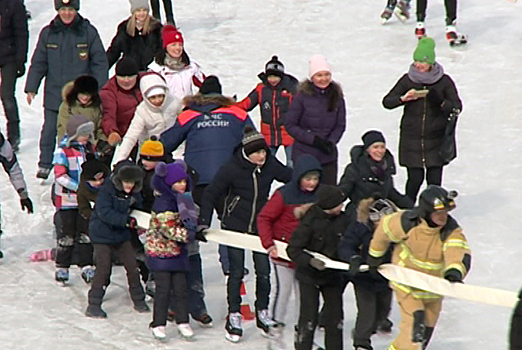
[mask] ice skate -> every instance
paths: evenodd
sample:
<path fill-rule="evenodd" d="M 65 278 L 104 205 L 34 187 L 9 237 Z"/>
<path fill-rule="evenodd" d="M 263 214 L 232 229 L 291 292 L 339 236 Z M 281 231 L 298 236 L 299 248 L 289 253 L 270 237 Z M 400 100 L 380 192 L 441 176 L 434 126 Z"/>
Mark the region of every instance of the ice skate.
<path fill-rule="evenodd" d="M 156 327 L 152 327 L 152 333 L 155 339 L 162 341 L 166 340 L 167 336 L 166 335 L 165 326 L 158 326 Z"/>
<path fill-rule="evenodd" d="M 188 323 L 183 323 L 177 325 L 179 335 L 183 338 L 185 339 L 189 339 L 193 338 L 194 334 L 194 333 L 192 329 Z"/>
<path fill-rule="evenodd" d="M 86 284 L 91 284 L 93 280 L 95 272 L 95 268 L 94 267 L 89 265 L 90 266 L 86 266 L 82 267 L 81 272 L 81 276 L 83 280 L 84 280 Z"/>
<path fill-rule="evenodd" d="M 410 1 L 408 0 L 400 0 L 397 4 L 394 13 L 399 20 L 404 23 L 405 22 L 410 18 Z"/>
<path fill-rule="evenodd" d="M 393 7 L 386 6 L 380 16 L 381 20 L 381 23 L 384 24 L 388 22 L 392 16 L 394 9 Z"/>
<path fill-rule="evenodd" d="M 417 22 L 417 24 L 415 30 L 415 36 L 418 38 L 416 39 L 420 39 L 426 36 L 426 31 L 424 26 L 424 22 Z"/>
<path fill-rule="evenodd" d="M 225 327 L 226 331 L 225 338 L 234 343 L 238 343 L 241 338 L 243 333 L 242 324 L 241 326 L 242 316 L 238 311 L 234 313 L 230 313 L 227 318 L 226 326 Z"/>
<path fill-rule="evenodd" d="M 464 34 L 458 33 L 456 29 L 456 24 L 454 21 L 451 25 L 447 25 L 446 28 L 446 38 L 451 47 L 454 47 L 464 45 L 467 43 L 467 36 Z"/>
<path fill-rule="evenodd" d="M 69 269 L 67 268 L 58 268 L 55 273 L 55 279 L 57 282 L 57 283 L 62 285 L 65 286 L 68 281 L 69 283 Z"/>
<path fill-rule="evenodd" d="M 257 326 L 260 330 L 262 335 L 267 338 L 271 338 L 271 328 L 272 328 L 278 324 L 269 316 L 269 312 L 267 308 L 262 310 L 258 310 L 256 313 L 256 324 Z"/>

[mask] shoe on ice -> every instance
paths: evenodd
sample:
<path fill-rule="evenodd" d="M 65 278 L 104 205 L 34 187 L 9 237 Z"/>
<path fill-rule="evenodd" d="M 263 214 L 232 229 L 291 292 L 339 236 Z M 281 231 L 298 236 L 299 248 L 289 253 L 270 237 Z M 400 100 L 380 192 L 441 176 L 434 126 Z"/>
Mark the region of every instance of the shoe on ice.
<path fill-rule="evenodd" d="M 266 337 L 270 337 L 270 331 L 271 327 L 273 327 L 277 325 L 277 323 L 270 317 L 268 309 L 263 309 L 261 310 L 257 310 L 256 315 L 256 323 L 257 327 L 261 329 L 262 333 L 262 335 Z"/>
<path fill-rule="evenodd" d="M 395 8 L 389 7 L 387 5 L 383 11 L 380 16 L 383 25 L 384 24 L 392 17 L 392 16 L 394 9 Z"/>
<path fill-rule="evenodd" d="M 51 170 L 50 168 L 46 168 L 40 167 L 37 172 L 36 177 L 40 179 L 47 180 L 50 174 Z"/>
<path fill-rule="evenodd" d="M 206 312 L 199 317 L 194 318 L 194 320 L 198 322 L 202 327 L 209 328 L 213 326 L 212 319 Z"/>
<path fill-rule="evenodd" d="M 377 325 L 377 330 L 381 332 L 387 333 L 391 333 L 392 331 L 393 322 L 390 320 L 386 318 L 386 319 L 379 321 Z"/>
<path fill-rule="evenodd" d="M 451 46 L 459 46 L 467 43 L 467 39 L 466 35 L 461 34 L 457 32 L 456 27 L 456 22 L 454 21 L 451 25 L 447 25 L 446 28 L 446 38 L 450 45 Z"/>
<path fill-rule="evenodd" d="M 81 276 L 83 280 L 84 280 L 86 284 L 91 284 L 93 280 L 95 272 L 95 268 L 94 267 L 89 265 L 90 266 L 86 266 L 82 267 L 81 272 Z"/>
<path fill-rule="evenodd" d="M 177 325 L 178 331 L 178 332 L 182 338 L 188 339 L 192 338 L 194 335 L 194 333 L 192 329 L 188 323 L 182 323 Z"/>
<path fill-rule="evenodd" d="M 55 280 L 58 282 L 65 283 L 69 281 L 69 269 L 67 268 L 58 268 L 55 273 Z"/>
<path fill-rule="evenodd" d="M 158 326 L 156 327 L 152 327 L 152 333 L 155 338 L 159 340 L 164 340 L 166 339 L 166 335 L 165 326 Z"/>
<path fill-rule="evenodd" d="M 140 313 L 143 313 L 150 312 L 150 309 L 145 300 L 141 300 L 143 301 L 138 301 L 134 303 L 134 309 Z"/>
<path fill-rule="evenodd" d="M 227 318 L 226 327 L 225 325 L 226 332 L 225 336 L 227 340 L 235 343 L 239 341 L 242 336 L 243 331 L 241 323 L 242 321 L 242 315 L 238 312 L 230 313 Z"/>
<path fill-rule="evenodd" d="M 417 22 L 417 24 L 415 30 L 415 34 L 418 39 L 420 39 L 425 36 L 426 36 L 426 31 L 424 26 L 424 22 Z"/>
<path fill-rule="evenodd" d="M 410 17 L 410 1 L 408 0 L 401 0 L 397 3 L 397 7 L 395 9 L 395 15 L 403 22 L 407 21 Z"/>
<path fill-rule="evenodd" d="M 97 305 L 89 304 L 86 310 L 85 314 L 87 317 L 98 318 L 107 318 L 107 316 L 106 312 L 102 309 L 100 305 Z"/>

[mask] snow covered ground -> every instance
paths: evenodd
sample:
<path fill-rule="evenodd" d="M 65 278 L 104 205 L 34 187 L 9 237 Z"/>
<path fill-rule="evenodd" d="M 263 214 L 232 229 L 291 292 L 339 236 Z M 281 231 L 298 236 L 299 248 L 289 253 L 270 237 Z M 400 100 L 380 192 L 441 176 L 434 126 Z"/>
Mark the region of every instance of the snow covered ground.
<path fill-rule="evenodd" d="M 176 21 L 185 35 L 186 48 L 191 57 L 203 66 L 205 73 L 219 75 L 226 94 L 244 97 L 257 83 L 256 76 L 273 54 L 277 54 L 290 72 L 302 79 L 307 75 L 308 58 L 315 53 L 325 53 L 332 65 L 335 79 L 343 85 L 349 112 L 348 127 L 341 143 L 341 166 L 349 163 L 349 151 L 366 129 L 376 128 L 385 132 L 392 153 L 397 153 L 397 131 L 402 110 L 385 111 L 380 100 L 408 67 L 416 44 L 413 20 L 404 25 L 394 19 L 382 27 L 378 18 L 385 1 L 287 0 L 199 0 L 175 0 Z M 522 4 L 501 0 L 468 0 L 461 3 L 459 10 L 459 29 L 469 35 L 470 45 L 462 50 L 449 49 L 444 38 L 444 2 L 431 0 L 428 12 L 427 31 L 437 41 L 437 59 L 455 80 L 465 106 L 458 126 L 459 156 L 445 171 L 444 186 L 460 192 L 454 214 L 464 228 L 473 250 L 473 269 L 465 282 L 515 291 L 520 287 L 522 258 L 519 252 L 519 216 L 522 211 L 521 163 L 519 153 L 522 149 L 522 98 L 522 25 Z M 1 183 L 4 260 L 0 262 L 0 348 L 5 349 L 187 349 L 266 348 L 266 340 L 259 335 L 253 322 L 245 322 L 245 337 L 239 345 L 232 345 L 224 339 L 224 318 L 226 314 L 225 281 L 220 272 L 215 245 L 209 243 L 203 247 L 207 303 L 215 324 L 213 329 L 196 328 L 195 342 L 180 341 L 172 324 L 168 329 L 172 337 L 166 344 L 158 344 L 147 329 L 151 316 L 133 312 L 122 267 L 116 269 L 103 306 L 110 316 L 107 320 L 94 320 L 83 316 L 88 288 L 73 269 L 71 287 L 59 288 L 53 280 L 54 267 L 51 263 L 30 263 L 28 257 L 32 251 L 53 246 L 52 229 L 52 209 L 49 182 L 43 185 L 35 179 L 39 130 L 42 122 L 41 91 L 32 107 L 26 104 L 23 92 L 25 77 L 18 82 L 18 94 L 24 136 L 19 155 L 36 213 L 31 216 L 21 213 L 17 197 L 3 173 Z M 430 350 L 505 349 L 510 310 L 503 308 L 447 299 Z M 129 15 L 127 0 L 83 0 L 80 12 L 98 28 L 105 45 L 109 44 L 119 22 Z M 55 12 L 50 0 L 25 0 L 33 16 L 30 26 L 31 54 L 41 28 L 51 20 Z M 353 294 L 350 286 L 345 293 L 345 348 L 351 348 L 350 330 L 354 323 L 355 311 Z M 373 339 L 375 349 L 385 349 L 394 336 L 377 335 Z M 398 187 L 403 188 L 406 172 L 401 167 L 396 181 Z M 396 306 L 391 314 L 396 325 L 399 317 Z M 250 276 L 247 287 L 253 297 L 253 282 Z M 286 336 L 290 348 L 292 336 L 289 331 Z M 291 311 L 289 317 L 296 317 L 297 311 Z"/>

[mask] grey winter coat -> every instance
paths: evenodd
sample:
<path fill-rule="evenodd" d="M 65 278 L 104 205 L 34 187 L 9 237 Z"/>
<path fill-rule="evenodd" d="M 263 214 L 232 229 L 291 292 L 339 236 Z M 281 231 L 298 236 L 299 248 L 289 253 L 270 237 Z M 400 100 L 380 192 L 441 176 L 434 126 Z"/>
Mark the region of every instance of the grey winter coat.
<path fill-rule="evenodd" d="M 81 75 L 90 75 L 96 78 L 100 87 L 104 85 L 108 78 L 108 63 L 104 48 L 97 30 L 88 20 L 78 14 L 70 25 L 65 25 L 57 15 L 50 23 L 41 30 L 39 37 L 31 62 L 24 91 L 37 93 L 42 79 L 46 77 L 44 93 L 44 108 L 58 111 L 61 101 L 61 89 L 66 83 L 75 79 Z"/>

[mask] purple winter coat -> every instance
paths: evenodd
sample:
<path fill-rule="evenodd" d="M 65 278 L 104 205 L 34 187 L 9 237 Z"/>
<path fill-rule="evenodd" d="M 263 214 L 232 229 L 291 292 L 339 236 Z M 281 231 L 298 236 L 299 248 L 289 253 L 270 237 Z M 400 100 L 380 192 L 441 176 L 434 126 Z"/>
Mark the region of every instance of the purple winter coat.
<path fill-rule="evenodd" d="M 346 128 L 346 112 L 345 103 L 341 88 L 337 83 L 332 82 L 328 88 L 323 90 L 316 87 L 311 81 L 307 80 L 301 84 L 298 92 L 295 96 L 285 117 L 285 126 L 287 131 L 295 140 L 292 153 L 292 158 L 294 162 L 301 154 L 309 154 L 313 156 L 322 164 L 326 164 L 332 162 L 337 161 L 338 157 L 337 146 L 333 154 L 326 154 L 313 146 L 313 141 L 315 136 L 331 141 L 335 146 L 339 142 Z M 335 105 L 332 111 L 328 111 L 328 107 L 331 102 Z"/>

